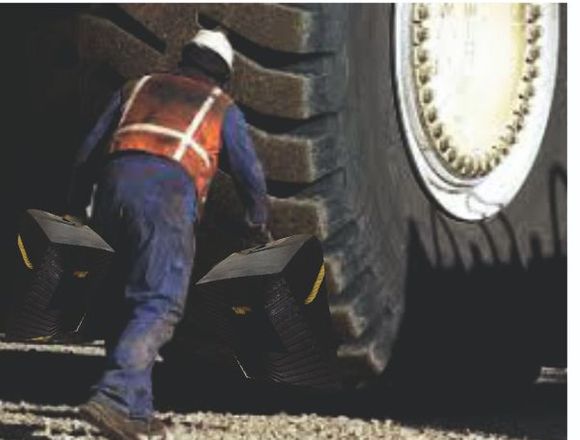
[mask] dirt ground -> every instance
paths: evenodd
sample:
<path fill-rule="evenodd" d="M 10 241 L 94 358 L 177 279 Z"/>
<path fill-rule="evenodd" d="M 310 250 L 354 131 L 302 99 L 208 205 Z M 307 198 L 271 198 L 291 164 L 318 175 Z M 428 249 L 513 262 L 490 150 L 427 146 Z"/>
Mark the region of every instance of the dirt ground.
<path fill-rule="evenodd" d="M 329 396 L 310 395 L 242 382 L 232 377 L 217 380 L 199 372 L 187 381 L 156 375 L 156 405 L 160 410 L 159 415 L 169 424 L 177 439 L 417 439 L 429 440 L 448 439 L 557 440 L 566 439 L 566 370 L 544 369 L 541 379 L 530 389 L 510 398 L 480 402 L 476 398 L 452 403 L 442 397 L 440 405 L 431 395 L 431 403 L 423 405 L 420 397 L 402 399 L 386 390 L 373 393 L 354 393 Z M 102 348 L 91 346 L 79 348 L 30 346 L 0 343 L 0 439 L 101 439 L 96 430 L 77 419 L 76 406 L 87 398 L 102 366 Z"/>

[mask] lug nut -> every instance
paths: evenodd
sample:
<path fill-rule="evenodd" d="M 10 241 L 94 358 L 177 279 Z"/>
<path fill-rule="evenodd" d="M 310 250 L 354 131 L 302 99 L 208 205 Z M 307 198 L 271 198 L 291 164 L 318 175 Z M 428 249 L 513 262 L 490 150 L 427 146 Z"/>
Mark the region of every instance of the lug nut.
<path fill-rule="evenodd" d="M 450 164 L 453 169 L 457 171 L 461 171 L 464 166 L 465 161 L 465 157 L 461 155 L 458 155 L 455 160 L 450 163 L 452 164 Z"/>
<path fill-rule="evenodd" d="M 535 92 L 534 88 L 531 84 L 527 83 L 526 83 L 521 89 L 518 95 L 521 99 L 525 100 L 529 99 L 534 96 Z"/>
<path fill-rule="evenodd" d="M 428 29 L 419 25 L 415 25 L 417 26 L 414 26 L 414 43 L 417 45 L 424 43 L 427 40 L 428 36 Z"/>
<path fill-rule="evenodd" d="M 465 157 L 463 161 L 463 165 L 460 171 L 461 174 L 465 176 L 471 176 L 473 172 L 474 167 L 473 165 L 473 161 L 471 157 Z"/>
<path fill-rule="evenodd" d="M 520 115 L 515 114 L 510 125 L 510 126 L 513 130 L 517 132 L 521 130 L 522 130 L 524 123 L 524 117 Z"/>
<path fill-rule="evenodd" d="M 415 49 L 415 54 L 416 64 L 419 65 L 426 63 L 428 60 L 428 52 L 425 48 L 421 47 L 419 47 Z"/>
<path fill-rule="evenodd" d="M 541 6 L 539 5 L 532 5 L 528 6 L 528 22 L 531 23 L 537 20 L 541 15 Z"/>
<path fill-rule="evenodd" d="M 539 71 L 538 73 L 538 68 L 534 65 L 528 65 L 525 71 L 523 79 L 526 81 L 530 82 L 534 79 L 538 77 Z"/>
<path fill-rule="evenodd" d="M 529 114 L 530 108 L 529 104 L 527 101 L 523 100 L 519 100 L 515 110 L 514 109 L 514 114 L 515 114 L 519 116 L 523 119 L 523 117 Z"/>
<path fill-rule="evenodd" d="M 426 87 L 422 88 L 420 93 L 421 97 L 421 102 L 424 104 L 430 104 L 433 100 L 433 91 L 429 88 Z"/>
<path fill-rule="evenodd" d="M 430 70 L 425 66 L 417 70 L 417 78 L 420 85 L 425 85 L 430 79 Z"/>
<path fill-rule="evenodd" d="M 480 166 L 480 162 L 478 158 L 474 158 L 473 160 L 472 158 L 472 165 L 471 170 L 469 174 L 470 177 L 477 177 L 481 172 Z"/>
<path fill-rule="evenodd" d="M 450 164 L 452 164 L 455 160 L 457 157 L 457 153 L 456 149 L 452 146 L 450 146 L 443 156 L 446 161 Z"/>
<path fill-rule="evenodd" d="M 539 58 L 540 54 L 540 47 L 538 46 L 531 46 L 528 51 L 528 53 L 526 57 L 526 62 L 528 63 L 532 63 L 536 61 Z"/>
<path fill-rule="evenodd" d="M 451 142 L 449 137 L 444 137 L 438 141 L 437 146 L 438 150 L 442 153 L 446 153 L 450 148 L 451 146 Z"/>
<path fill-rule="evenodd" d="M 425 110 L 425 118 L 427 122 L 431 124 L 435 122 L 437 119 L 437 111 L 435 107 L 430 107 Z"/>
<path fill-rule="evenodd" d="M 434 139 L 440 139 L 443 134 L 443 128 L 442 124 L 439 123 L 432 126 L 431 130 L 431 134 Z"/>
<path fill-rule="evenodd" d="M 488 173 L 492 171 L 499 163 L 498 157 L 497 153 L 489 153 L 487 154 L 486 155 L 486 164 L 488 172 Z"/>
<path fill-rule="evenodd" d="M 429 15 L 428 5 L 424 4 L 417 4 L 413 7 L 414 11 L 413 18 L 415 22 L 419 22 L 427 19 Z"/>
<path fill-rule="evenodd" d="M 505 142 L 500 142 L 499 144 L 493 147 L 499 154 L 503 156 L 507 156 L 509 153 L 511 149 L 511 145 Z"/>
<path fill-rule="evenodd" d="M 541 36 L 543 31 L 541 26 L 537 25 L 535 25 L 530 27 L 530 29 L 528 33 L 528 40 L 527 38 L 528 43 L 532 44 L 536 42 Z"/>
<path fill-rule="evenodd" d="M 479 174 L 480 176 L 484 176 L 488 174 L 491 170 L 488 159 L 486 158 L 480 158 L 478 162 L 479 164 Z"/>
<path fill-rule="evenodd" d="M 516 140 L 516 135 L 515 137 L 514 129 L 510 126 L 508 126 L 505 131 L 503 135 L 500 136 L 500 140 L 504 142 L 509 145 L 511 145 L 515 144 Z"/>

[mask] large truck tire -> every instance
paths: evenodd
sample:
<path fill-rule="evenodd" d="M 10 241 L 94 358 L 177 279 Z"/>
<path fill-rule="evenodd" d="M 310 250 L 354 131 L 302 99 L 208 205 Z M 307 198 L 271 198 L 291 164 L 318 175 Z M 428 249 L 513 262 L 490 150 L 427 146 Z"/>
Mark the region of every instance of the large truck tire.
<path fill-rule="evenodd" d="M 283 13 L 310 18 L 300 26 L 294 25 L 302 35 L 302 46 L 292 46 L 289 40 L 275 42 L 259 32 L 261 19 L 243 8 L 212 6 L 200 11 L 225 26 L 249 60 L 276 59 L 274 79 L 290 75 L 309 84 L 299 96 L 307 96 L 301 107 L 265 84 L 252 99 L 245 88 L 252 83 L 251 77 L 239 83 L 239 102 L 249 107 L 256 142 L 268 172 L 274 210 L 274 235 L 281 236 L 308 230 L 324 240 L 331 292 L 330 303 L 335 326 L 343 340 L 338 352 L 345 373 L 358 379 L 382 373 L 390 363 L 391 378 L 410 378 L 415 385 L 436 381 L 503 385 L 528 382 L 537 376 L 544 349 L 565 340 L 566 160 L 565 114 L 566 110 L 565 43 L 565 10 L 561 28 L 560 60 L 552 110 L 540 153 L 517 198 L 494 216 L 484 221 L 461 221 L 443 213 L 416 174 L 406 143 L 395 79 L 394 8 L 389 6 L 304 5 L 300 8 L 270 5 L 263 7 L 273 15 Z M 256 17 L 255 25 L 236 17 Z M 277 35 L 290 35 L 277 26 Z"/>
<path fill-rule="evenodd" d="M 526 370 L 530 379 L 542 361 L 540 355 L 554 348 L 554 340 L 565 341 L 565 331 L 552 338 L 553 328 L 566 329 L 559 313 L 565 305 L 566 219 L 566 9 L 560 8 L 560 47 L 556 86 L 548 124 L 534 166 L 513 201 L 491 217 L 481 221 L 459 219 L 440 208 L 419 175 L 412 157 L 401 111 L 396 71 L 395 23 L 396 5 L 301 4 L 291 5 L 259 4 L 127 4 L 79 7 L 54 17 L 50 25 L 31 32 L 28 57 L 41 60 L 30 97 L 67 96 L 68 104 L 63 104 L 82 130 L 67 140 L 68 155 L 104 106 L 109 94 L 127 78 L 172 67 L 176 64 L 182 46 L 201 26 L 225 28 L 236 50 L 235 73 L 228 90 L 244 110 L 259 155 L 265 167 L 272 208 L 271 230 L 276 238 L 304 232 L 314 234 L 323 242 L 331 313 L 341 343 L 338 352 L 345 377 L 357 382 L 388 372 L 418 378 L 446 377 L 463 379 L 508 377 Z M 240 212 L 228 178 L 220 176 L 213 187 L 200 237 L 198 270 L 200 274 L 234 249 L 222 226 Z M 51 118 L 53 132 L 65 131 L 71 120 Z"/>

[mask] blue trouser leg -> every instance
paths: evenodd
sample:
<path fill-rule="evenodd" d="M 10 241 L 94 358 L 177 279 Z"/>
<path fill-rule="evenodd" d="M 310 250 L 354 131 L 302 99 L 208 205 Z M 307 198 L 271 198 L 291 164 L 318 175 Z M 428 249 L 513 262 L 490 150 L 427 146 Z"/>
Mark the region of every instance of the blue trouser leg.
<path fill-rule="evenodd" d="M 133 418 L 149 418 L 153 410 L 151 375 L 157 352 L 170 338 L 183 313 L 194 257 L 195 196 L 190 178 L 180 169 L 157 158 L 136 161 L 132 158 L 109 165 L 100 183 L 95 208 L 94 228 L 110 241 L 118 252 L 117 267 L 124 275 L 123 302 L 118 325 L 111 320 L 111 333 L 107 339 L 107 361 L 105 373 L 95 388 L 95 398 L 117 406 Z M 113 310 L 111 318 L 119 311 Z"/>

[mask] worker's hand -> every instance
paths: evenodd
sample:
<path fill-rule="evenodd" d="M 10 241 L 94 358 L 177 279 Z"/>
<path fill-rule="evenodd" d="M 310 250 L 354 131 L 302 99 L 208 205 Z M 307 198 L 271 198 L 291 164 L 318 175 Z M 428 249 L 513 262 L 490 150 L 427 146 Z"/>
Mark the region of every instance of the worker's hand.
<path fill-rule="evenodd" d="M 65 220 L 70 222 L 76 225 L 81 226 L 85 224 L 86 223 L 86 219 L 76 215 L 69 214 L 65 214 L 62 218 Z"/>
<path fill-rule="evenodd" d="M 256 232 L 255 232 L 259 240 L 263 241 L 264 242 L 260 244 L 263 244 L 268 243 L 274 241 L 274 240 L 270 231 L 267 226 L 268 225 L 260 225 Z"/>
<path fill-rule="evenodd" d="M 243 238 L 243 247 L 248 248 L 268 243 L 274 240 L 266 224 L 249 224 Z"/>

